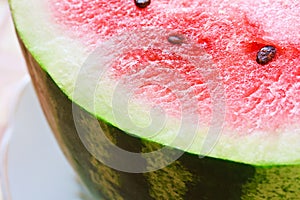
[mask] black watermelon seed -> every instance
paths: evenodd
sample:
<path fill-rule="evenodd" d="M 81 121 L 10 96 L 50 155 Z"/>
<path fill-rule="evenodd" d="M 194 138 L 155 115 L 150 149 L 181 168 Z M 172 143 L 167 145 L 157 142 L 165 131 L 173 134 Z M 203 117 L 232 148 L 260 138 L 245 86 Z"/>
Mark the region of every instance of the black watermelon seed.
<path fill-rule="evenodd" d="M 172 44 L 182 44 L 184 41 L 184 37 L 181 35 L 169 35 L 168 38 L 168 42 L 170 42 Z"/>
<path fill-rule="evenodd" d="M 257 63 L 263 65 L 268 64 L 275 56 L 276 52 L 276 48 L 272 46 L 265 46 L 263 47 L 258 51 L 256 59 Z"/>
<path fill-rule="evenodd" d="M 151 1 L 152 0 L 135 0 L 135 5 L 140 8 L 145 8 L 150 5 Z"/>

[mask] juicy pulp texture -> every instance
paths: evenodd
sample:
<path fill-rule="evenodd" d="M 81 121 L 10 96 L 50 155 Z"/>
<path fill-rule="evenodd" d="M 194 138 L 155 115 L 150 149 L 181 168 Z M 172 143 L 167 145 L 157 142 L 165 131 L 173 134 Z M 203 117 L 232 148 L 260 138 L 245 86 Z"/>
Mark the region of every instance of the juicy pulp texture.
<path fill-rule="evenodd" d="M 300 78 L 300 52 L 299 43 L 300 17 L 299 10 L 300 4 L 295 1 L 201 1 L 155 1 L 146 9 L 138 9 L 133 3 L 116 1 L 89 1 L 75 0 L 56 1 L 49 1 L 53 11 L 54 21 L 61 25 L 63 29 L 67 29 L 80 40 L 84 37 L 84 42 L 90 45 L 94 45 L 115 35 L 130 30 L 146 27 L 159 27 L 188 36 L 195 42 L 201 45 L 206 52 L 211 56 L 225 86 L 226 104 L 227 113 L 226 118 L 227 124 L 242 133 L 250 133 L 254 131 L 265 131 L 273 132 L 285 125 L 289 126 L 296 123 L 300 116 L 300 86 L 299 82 Z M 195 88 L 194 92 L 200 103 L 199 107 L 201 116 L 211 115 L 209 92 L 205 86 L 205 82 L 189 63 L 180 61 L 180 54 L 175 58 L 158 53 L 156 49 L 144 51 L 137 49 L 133 49 L 126 56 L 122 55 L 118 64 L 114 69 L 116 74 L 126 76 L 129 83 L 131 77 L 137 78 L 134 74 L 139 73 L 150 59 L 171 70 L 176 70 L 183 75 L 186 81 L 190 86 Z M 274 45 L 277 49 L 276 59 L 265 67 L 256 63 L 255 58 L 256 54 L 263 45 Z M 160 104 L 161 100 L 167 98 L 167 101 L 172 101 L 172 95 L 162 89 L 155 88 L 161 93 L 153 101 Z M 147 38 L 135 38 L 138 41 Z M 147 74 L 151 74 L 151 70 L 147 70 Z M 149 96 L 149 91 L 144 95 Z M 170 77 L 169 81 L 173 81 Z"/>
<path fill-rule="evenodd" d="M 114 105 L 111 99 L 118 84 L 122 85 L 121 89 L 132 90 L 132 121 L 140 127 L 136 128 L 126 126 L 127 121 L 121 122 L 120 128 L 135 135 L 147 137 L 140 131 L 151 122 L 148 112 L 150 107 L 158 105 L 163 108 L 170 118 L 165 127 L 158 136 L 151 139 L 167 145 L 178 129 L 178 122 L 184 113 L 182 107 L 188 105 L 186 110 L 199 114 L 199 121 L 203 123 L 193 144 L 188 150 L 178 144 L 177 147 L 193 153 L 199 153 L 207 130 L 213 116 L 213 106 L 216 102 L 211 100 L 212 88 L 208 85 L 209 80 L 206 71 L 211 68 L 217 71 L 217 79 L 224 87 L 224 97 L 226 104 L 225 124 L 219 141 L 209 156 L 256 164 L 299 163 L 300 158 L 299 154 L 300 148 L 297 142 L 300 137 L 298 123 L 300 116 L 300 50 L 299 46 L 300 14 L 300 3 L 293 1 L 215 1 L 154 1 L 145 9 L 137 9 L 133 2 L 125 1 L 67 0 L 50 0 L 46 2 L 36 2 L 28 1 L 12 2 L 17 29 L 28 48 L 39 62 L 67 95 L 84 108 L 116 126 L 120 125 L 111 113 L 111 109 L 122 109 L 122 105 Z M 104 56 L 100 60 L 107 67 L 104 71 L 105 78 L 97 87 L 95 98 L 95 108 L 90 107 L 92 99 L 87 95 L 72 97 L 77 76 L 88 55 L 99 47 Z M 277 49 L 277 53 L 273 61 L 263 66 L 256 63 L 256 52 L 265 45 L 274 45 Z M 187 38 L 186 44 L 180 45 L 168 44 L 167 38 L 170 33 L 180 34 Z M 102 68 L 95 62 L 89 74 L 83 77 L 89 80 L 98 80 L 100 73 L 94 73 Z M 189 60 L 189 54 L 194 54 L 204 61 L 200 64 Z M 194 45 L 199 48 L 185 51 L 180 49 Z M 33 8 L 39 12 L 30 16 L 27 11 Z M 142 27 L 150 31 L 143 32 Z M 160 116 L 159 112 L 153 116 Z"/>

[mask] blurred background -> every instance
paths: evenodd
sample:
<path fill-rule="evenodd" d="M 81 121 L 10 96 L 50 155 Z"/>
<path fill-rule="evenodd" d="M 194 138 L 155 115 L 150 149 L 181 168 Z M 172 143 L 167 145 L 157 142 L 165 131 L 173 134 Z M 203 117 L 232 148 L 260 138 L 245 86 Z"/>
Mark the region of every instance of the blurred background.
<path fill-rule="evenodd" d="M 0 150 L 3 151 L 3 139 L 8 127 L 9 122 L 11 119 L 11 113 L 13 112 L 16 100 L 20 92 L 19 87 L 22 81 L 27 74 L 25 65 L 17 40 L 13 26 L 8 5 L 7 0 L 0 0 L 0 143 Z M 2 194 L 1 187 L 0 190 L 0 200 L 3 200 Z M 0 152 L 0 155 L 3 156 L 4 152 Z M 0 173 L 3 175 L 3 172 Z M 3 159 L 1 156 L 1 160 Z"/>
<path fill-rule="evenodd" d="M 10 14 L 9 8 L 6 0 L 0 0 L 0 137 L 2 138 L 8 122 L 9 118 L 9 114 L 13 106 L 14 99 L 16 98 L 17 88 L 19 83 L 27 74 L 27 73 L 24 61 L 22 57 L 21 51 L 18 44 Z"/>

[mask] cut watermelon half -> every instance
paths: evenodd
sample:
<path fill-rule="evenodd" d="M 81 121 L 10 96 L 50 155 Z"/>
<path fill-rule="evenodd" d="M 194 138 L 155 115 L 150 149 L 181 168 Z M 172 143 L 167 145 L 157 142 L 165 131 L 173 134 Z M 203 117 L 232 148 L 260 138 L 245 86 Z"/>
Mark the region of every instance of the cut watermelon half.
<path fill-rule="evenodd" d="M 300 151 L 299 141 L 300 137 L 300 37 L 300 3 L 293 1 L 226 1 L 222 0 L 206 1 L 153 0 L 150 5 L 140 8 L 133 1 L 71 0 L 9 0 L 15 25 L 30 73 L 45 114 L 64 152 L 90 190 L 99 197 L 99 191 L 108 199 L 272 199 L 280 198 L 291 199 L 298 198 Z M 130 160 L 123 154 L 127 149 L 135 159 Z M 105 135 L 98 135 L 99 123 Z M 124 150 L 114 149 L 110 143 Z M 141 156 L 143 160 L 138 160 L 135 153 Z M 136 170 L 139 166 L 144 170 Z"/>
<path fill-rule="evenodd" d="M 211 137 L 208 133 L 219 134 L 212 137 L 215 141 L 209 149 L 208 156 L 259 165 L 299 163 L 300 156 L 299 131 L 300 105 L 299 107 L 300 85 L 299 31 L 300 29 L 298 3 L 294 1 L 274 2 L 268 1 L 264 3 L 239 1 L 235 2 L 225 1 L 199 1 L 195 2 L 155 1 L 148 8 L 140 9 L 130 2 L 108 1 L 10 1 L 18 32 L 30 52 L 66 95 L 88 111 L 107 122 L 131 134 L 163 144 L 172 146 L 194 154 L 202 154 L 205 141 Z M 256 62 L 256 54 L 265 45 L 273 45 L 277 50 L 275 58 L 269 64 L 261 65 Z M 151 117 L 155 121 L 162 118 L 166 121 L 158 129 L 143 131 L 151 122 Z M 168 36 L 183 36 L 183 44 L 173 44 L 168 41 Z M 159 107 L 162 111 L 155 114 L 164 116 L 151 116 L 150 112 L 153 107 Z M 82 91 L 78 94 L 79 88 L 93 90 L 93 95 L 86 94 Z M 178 137 L 182 137 L 182 142 L 171 143 Z M 116 99 L 130 100 L 130 102 L 117 102 Z M 186 137 L 187 132 L 196 132 L 190 137 Z M 92 52 L 99 53 L 91 59 Z M 121 111 L 124 105 L 127 106 L 126 111 Z M 215 128 L 214 132 L 208 131 Z"/>

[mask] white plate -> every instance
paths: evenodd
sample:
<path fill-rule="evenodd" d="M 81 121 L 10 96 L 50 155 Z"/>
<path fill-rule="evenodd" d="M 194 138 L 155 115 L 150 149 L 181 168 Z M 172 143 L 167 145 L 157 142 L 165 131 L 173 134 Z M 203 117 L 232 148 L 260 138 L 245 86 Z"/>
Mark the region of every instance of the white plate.
<path fill-rule="evenodd" d="M 62 154 L 48 125 L 43 114 L 31 83 L 27 83 L 27 85 L 22 92 L 18 101 L 16 110 L 11 125 L 7 134 L 9 134 L 6 157 L 6 175 L 7 183 L 5 186 L 6 199 L 13 200 L 81 200 L 80 196 L 83 190 L 77 180 L 75 173 Z"/>

